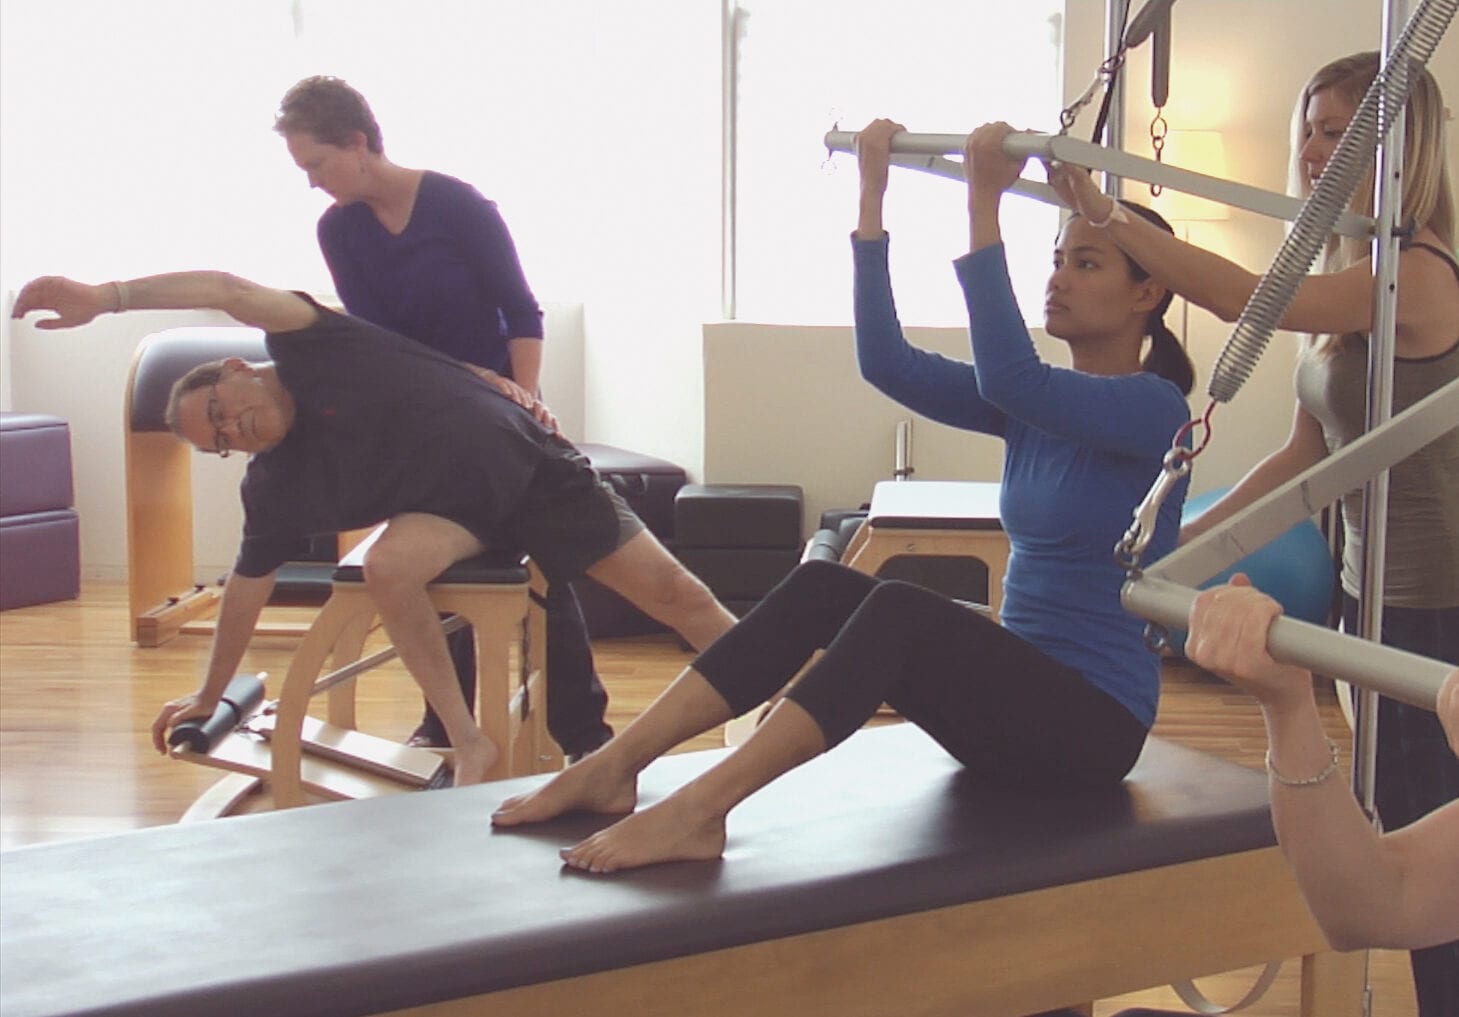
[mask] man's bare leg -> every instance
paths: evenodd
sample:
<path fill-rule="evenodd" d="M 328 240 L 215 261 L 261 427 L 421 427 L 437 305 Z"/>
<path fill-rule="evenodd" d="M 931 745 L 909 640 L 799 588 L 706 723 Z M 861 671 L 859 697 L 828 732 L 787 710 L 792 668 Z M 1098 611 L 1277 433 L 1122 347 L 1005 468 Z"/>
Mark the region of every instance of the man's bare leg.
<path fill-rule="evenodd" d="M 653 704 L 618 736 L 535 791 L 508 800 L 492 815 L 494 825 L 509 826 L 542 821 L 572 810 L 617 813 L 631 812 L 636 803 L 636 776 L 648 763 L 684 740 L 731 719 L 730 707 L 701 675 L 687 668 Z M 692 646 L 700 651 L 732 627 L 737 619 L 717 601 L 705 585 L 673 558 L 647 529 L 589 568 L 587 574 L 620 594 L 649 615 L 675 629 Z"/>
<path fill-rule="evenodd" d="M 689 667 L 640 715 L 613 739 L 536 790 L 506 800 L 492 816 L 493 825 L 508 826 L 539 822 L 572 810 L 617 814 L 632 812 L 636 804 L 636 777 L 644 767 L 680 742 L 730 720 L 731 708 L 703 676 Z"/>
<path fill-rule="evenodd" d="M 706 860 L 721 857 L 726 841 L 726 816 L 733 807 L 767 783 L 825 751 L 826 743 L 819 725 L 794 700 L 782 700 L 745 743 L 717 765 L 648 809 L 628 817 L 560 853 L 567 865 L 590 872 L 604 873 L 675 860 Z"/>
<path fill-rule="evenodd" d="M 675 630 L 694 648 L 701 651 L 736 623 L 735 616 L 722 606 L 705 585 L 666 550 L 650 531 L 644 530 L 587 570 L 588 575 L 618 593 L 645 613 Z"/>
<path fill-rule="evenodd" d="M 427 584 L 453 563 L 482 552 L 483 546 L 471 533 L 452 521 L 426 514 L 410 513 L 395 517 L 366 556 L 364 568 L 365 581 L 388 634 L 398 654 L 443 723 L 454 750 L 454 783 L 458 786 L 482 782 L 500 751 L 482 732 L 465 701 L 448 650 L 438 614 L 426 591 Z"/>

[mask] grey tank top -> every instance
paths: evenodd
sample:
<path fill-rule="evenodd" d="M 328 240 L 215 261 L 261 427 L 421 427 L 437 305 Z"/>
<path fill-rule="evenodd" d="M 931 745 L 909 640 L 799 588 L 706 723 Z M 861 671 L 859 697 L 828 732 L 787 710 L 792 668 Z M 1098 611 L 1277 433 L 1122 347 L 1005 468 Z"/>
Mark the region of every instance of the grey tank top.
<path fill-rule="evenodd" d="M 1390 469 L 1384 590 L 1384 602 L 1392 606 L 1433 609 L 1459 606 L 1459 429 L 1458 425 L 1432 443 Z M 1368 346 L 1367 335 L 1354 333 L 1341 336 L 1337 350 L 1322 353 L 1308 352 L 1300 358 L 1296 374 L 1296 393 L 1301 406 L 1321 424 L 1329 451 L 1336 451 L 1362 435 L 1365 422 Z M 1440 355 L 1419 359 L 1395 358 L 1393 408 L 1395 414 L 1459 377 L 1459 340 Z M 1342 587 L 1351 595 L 1358 593 L 1360 563 L 1364 555 L 1361 531 L 1362 490 L 1354 490 L 1342 498 L 1346 541 L 1342 572 Z M 1459 277 L 1459 267 L 1452 255 L 1428 245 L 1415 245 L 1446 259 Z"/>

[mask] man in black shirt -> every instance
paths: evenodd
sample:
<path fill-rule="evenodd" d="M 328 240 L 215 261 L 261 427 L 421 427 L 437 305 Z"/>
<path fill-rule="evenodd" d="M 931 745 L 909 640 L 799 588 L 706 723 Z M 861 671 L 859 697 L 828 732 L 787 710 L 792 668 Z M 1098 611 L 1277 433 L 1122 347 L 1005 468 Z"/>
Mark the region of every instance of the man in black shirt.
<path fill-rule="evenodd" d="M 164 705 L 153 726 L 154 745 L 163 752 L 168 728 L 185 719 L 210 715 L 241 660 L 279 567 L 308 535 L 390 523 L 366 556 L 365 579 L 394 647 L 444 722 L 456 752 L 455 780 L 458 785 L 482 781 L 500 752 L 477 727 L 462 696 L 426 585 L 445 568 L 490 546 L 522 548 L 553 583 L 589 574 L 702 649 L 733 624 L 734 617 L 657 542 L 573 446 L 557 435 L 545 407 L 519 405 L 461 363 L 368 323 L 324 309 L 302 294 L 269 288 L 218 272 L 185 272 L 93 286 L 54 276 L 36 280 L 21 290 L 12 316 L 45 309 L 58 315 L 36 323 L 42 330 L 79 326 L 102 313 L 131 309 L 212 308 L 266 332 L 270 363 L 250 363 L 234 358 L 200 366 L 176 383 L 167 412 L 172 430 L 202 452 L 251 455 L 242 489 L 246 523 L 238 560 L 225 585 L 208 671 L 199 691 Z"/>

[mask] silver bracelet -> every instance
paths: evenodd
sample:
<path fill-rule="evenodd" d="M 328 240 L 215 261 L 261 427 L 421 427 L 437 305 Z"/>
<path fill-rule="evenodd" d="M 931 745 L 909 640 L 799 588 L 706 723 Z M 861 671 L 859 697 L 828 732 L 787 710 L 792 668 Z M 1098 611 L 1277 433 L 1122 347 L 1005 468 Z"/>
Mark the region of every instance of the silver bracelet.
<path fill-rule="evenodd" d="M 1265 758 L 1265 767 L 1271 778 L 1281 785 L 1289 787 L 1308 787 L 1323 784 L 1336 773 L 1339 767 L 1339 752 L 1336 744 L 1330 738 L 1326 739 L 1330 754 L 1329 764 L 1320 772 L 1312 777 L 1296 779 L 1288 777 L 1279 772 L 1273 764 L 1269 748 Z"/>
<path fill-rule="evenodd" d="M 1113 223 L 1130 223 L 1128 216 L 1119 199 L 1112 199 L 1112 207 L 1108 215 L 1100 222 L 1089 218 L 1085 219 L 1092 228 L 1103 229 Z"/>

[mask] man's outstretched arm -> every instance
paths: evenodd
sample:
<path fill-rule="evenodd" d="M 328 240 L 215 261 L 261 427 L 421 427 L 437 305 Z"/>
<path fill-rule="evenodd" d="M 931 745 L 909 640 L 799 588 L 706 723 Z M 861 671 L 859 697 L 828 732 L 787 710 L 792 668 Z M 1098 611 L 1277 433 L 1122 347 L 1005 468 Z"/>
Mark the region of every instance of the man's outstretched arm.
<path fill-rule="evenodd" d="M 53 311 L 57 316 L 37 321 L 38 329 L 70 328 L 86 324 L 102 313 L 117 313 L 128 310 L 173 309 L 210 309 L 222 311 L 241 323 L 271 332 L 284 332 L 306 327 L 317 319 L 317 311 L 308 301 L 289 291 L 269 288 L 222 271 L 192 271 L 144 277 L 132 280 L 90 285 L 57 276 L 37 278 L 23 287 L 12 310 L 12 317 L 19 318 L 32 311 Z"/>

